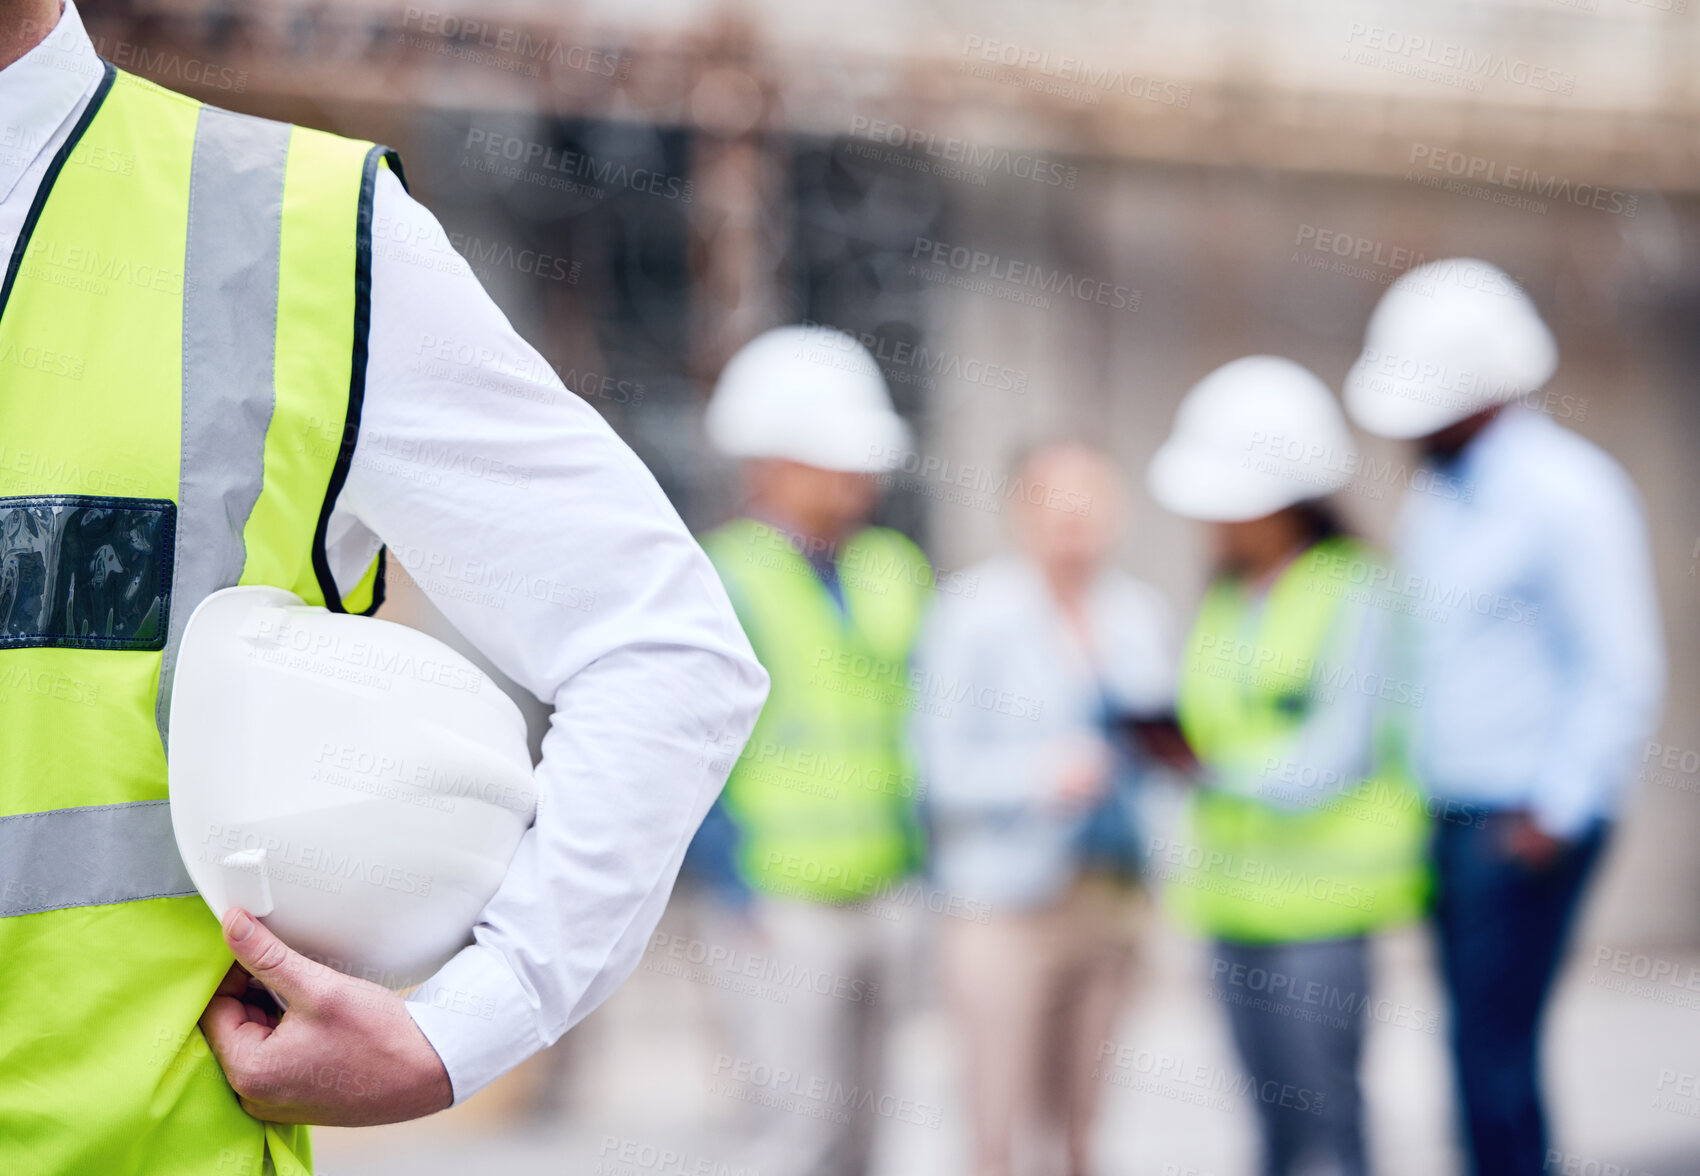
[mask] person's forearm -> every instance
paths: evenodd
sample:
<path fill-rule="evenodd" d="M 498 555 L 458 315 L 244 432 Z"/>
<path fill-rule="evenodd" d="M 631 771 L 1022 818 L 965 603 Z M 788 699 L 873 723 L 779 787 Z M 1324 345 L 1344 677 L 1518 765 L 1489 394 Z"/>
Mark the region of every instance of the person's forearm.
<path fill-rule="evenodd" d="M 755 664 L 697 649 L 633 646 L 597 660 L 563 690 L 538 772 L 540 813 L 476 931 L 476 941 L 412 996 L 408 1008 L 451 1072 L 457 1102 L 467 1097 L 531 1052 L 551 1043 L 604 999 L 634 968 L 665 905 L 685 848 L 720 787 L 760 708 L 766 680 Z"/>
<path fill-rule="evenodd" d="M 1578 836 L 1593 819 L 1611 812 L 1636 763 L 1640 744 L 1655 731 L 1661 706 L 1666 671 L 1658 604 L 1643 525 L 1633 505 L 1608 499 L 1600 504 L 1601 517 L 1577 520 L 1557 574 L 1552 607 L 1542 612 L 1540 624 L 1553 627 L 1552 642 L 1566 651 L 1567 668 L 1534 784 L 1534 819 L 1543 833 L 1566 840 Z"/>
<path fill-rule="evenodd" d="M 537 774 L 539 812 L 467 947 L 411 997 L 408 1010 L 444 1061 L 460 1099 L 554 1040 L 626 976 L 663 904 L 688 839 L 721 786 L 760 710 L 767 684 L 713 569 L 644 465 L 509 325 L 429 213 L 406 196 L 392 173 L 380 172 L 375 197 L 371 343 L 366 399 L 353 461 L 337 508 L 387 545 L 391 556 L 466 640 L 517 685 L 555 708 Z M 477 381 L 456 380 L 457 356 L 475 357 Z"/>
<path fill-rule="evenodd" d="M 1533 816 L 1539 828 L 1550 836 L 1568 840 L 1577 836 L 1595 819 L 1611 812 L 1616 806 L 1618 793 L 1634 772 L 1638 749 L 1656 726 L 1657 696 L 1648 696 L 1644 683 L 1634 688 L 1625 683 L 1628 693 L 1590 687 L 1576 692 L 1557 714 L 1534 785 Z"/>

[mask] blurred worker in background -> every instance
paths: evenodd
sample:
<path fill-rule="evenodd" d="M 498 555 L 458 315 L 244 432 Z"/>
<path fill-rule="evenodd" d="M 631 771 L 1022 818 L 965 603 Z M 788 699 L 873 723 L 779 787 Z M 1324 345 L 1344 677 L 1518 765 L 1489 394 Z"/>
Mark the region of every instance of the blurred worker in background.
<path fill-rule="evenodd" d="M 865 1172 L 874 1129 L 873 1091 L 882 1058 L 884 997 L 925 908 L 902 909 L 894 894 L 922 862 L 916 777 L 905 743 L 910 707 L 908 659 L 930 594 L 931 571 L 917 546 L 893 531 L 867 525 L 878 496 L 876 475 L 893 467 L 906 450 L 908 430 L 892 408 L 882 375 L 871 356 L 850 336 L 830 329 L 790 327 L 767 332 L 736 353 L 720 377 L 706 419 L 710 441 L 740 463 L 746 498 L 743 514 L 702 539 L 774 688 L 696 853 L 719 879 L 720 917 L 709 932 L 719 943 L 825 979 L 792 990 L 783 1004 L 727 993 L 735 1058 L 719 1068 L 721 1078 L 738 1081 L 741 1071 L 788 1074 L 801 1091 L 828 1090 L 815 1115 L 751 1100 L 755 1125 L 746 1161 L 765 1176 Z M 766 1091 L 768 1103 L 787 1102 L 796 1090 Z"/>
<path fill-rule="evenodd" d="M 1383 437 L 1417 440 L 1433 478 L 1407 495 L 1397 529 L 1395 592 L 1422 603 L 1414 629 L 1413 672 L 1427 694 L 1415 727 L 1413 755 L 1423 787 L 1469 819 L 1439 821 L 1436 830 L 1439 941 L 1451 998 L 1454 1056 L 1473 1171 L 1482 1176 L 1540 1173 L 1548 1147 L 1538 1083 L 1538 1037 L 1542 1012 L 1584 884 L 1595 865 L 1639 746 L 1657 723 L 1664 678 L 1662 642 L 1644 523 L 1636 489 L 1607 454 L 1530 407 L 1557 367 L 1556 344 L 1527 296 L 1508 275 L 1483 261 L 1456 258 L 1423 266 L 1403 276 L 1378 305 L 1344 392 L 1354 422 Z"/>
<path fill-rule="evenodd" d="M 1043 1153 L 1043 1172 L 1087 1173 L 1100 1083 L 1092 1076 L 1096 1055 L 1124 998 L 1140 916 L 1132 765 L 1117 744 L 1118 719 L 1172 710 L 1172 666 L 1166 606 L 1152 588 L 1107 566 L 1125 517 L 1121 476 L 1105 454 L 1083 443 L 1039 447 L 1017 465 L 1012 527 L 1019 554 L 987 561 L 960 574 L 970 593 L 942 596 L 923 645 L 920 679 L 928 699 L 918 710 L 917 733 L 935 834 L 935 874 L 944 891 L 972 900 L 987 919 L 946 919 L 940 929 L 944 994 L 961 1032 L 975 1176 L 1009 1176 Z"/>
<path fill-rule="evenodd" d="M 1390 642 L 1389 616 L 1353 593 L 1354 579 L 1376 572 L 1377 554 L 1342 532 L 1321 498 L 1348 482 L 1356 452 L 1334 398 L 1313 373 L 1285 359 L 1261 356 L 1236 360 L 1208 376 L 1185 396 L 1170 437 L 1149 465 L 1149 486 L 1157 501 L 1178 514 L 1210 523 L 1219 563 L 1188 639 L 1178 687 L 1178 721 L 1201 766 L 1198 789 L 1177 843 L 1157 846 L 1152 863 L 1181 917 L 1216 940 L 1209 972 L 1250 1078 L 1262 1134 L 1264 1174 L 1360 1176 L 1367 1168 L 1357 1074 L 1369 991 L 1367 934 L 1418 917 L 1426 895 L 1424 810 L 1400 764 L 1401 684 L 1382 669 Z"/>

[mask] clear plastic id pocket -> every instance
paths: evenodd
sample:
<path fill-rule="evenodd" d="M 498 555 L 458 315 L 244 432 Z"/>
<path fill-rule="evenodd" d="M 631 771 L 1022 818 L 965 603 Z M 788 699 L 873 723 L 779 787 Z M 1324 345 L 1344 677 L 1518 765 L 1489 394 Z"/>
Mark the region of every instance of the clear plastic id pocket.
<path fill-rule="evenodd" d="M 0 498 L 0 648 L 49 647 L 130 650 L 162 650 L 166 637 L 174 556 L 176 507 L 168 500 L 55 495 Z"/>

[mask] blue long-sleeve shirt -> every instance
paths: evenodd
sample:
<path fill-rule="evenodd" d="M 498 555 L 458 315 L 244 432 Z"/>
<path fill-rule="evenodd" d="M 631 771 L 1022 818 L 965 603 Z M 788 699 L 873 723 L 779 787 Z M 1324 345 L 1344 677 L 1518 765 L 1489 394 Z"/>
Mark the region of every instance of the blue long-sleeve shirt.
<path fill-rule="evenodd" d="M 1395 546 L 1398 568 L 1383 597 L 1390 606 L 1411 613 L 1412 660 L 1426 697 L 1416 719 L 1415 763 L 1426 787 L 1435 795 L 1490 807 L 1529 807 L 1543 831 L 1566 838 L 1615 813 L 1641 744 L 1654 729 L 1662 702 L 1665 671 L 1661 629 L 1641 502 L 1626 472 L 1598 447 L 1540 415 L 1516 407 L 1505 410 L 1455 460 L 1445 492 L 1412 490 L 1403 505 Z"/>

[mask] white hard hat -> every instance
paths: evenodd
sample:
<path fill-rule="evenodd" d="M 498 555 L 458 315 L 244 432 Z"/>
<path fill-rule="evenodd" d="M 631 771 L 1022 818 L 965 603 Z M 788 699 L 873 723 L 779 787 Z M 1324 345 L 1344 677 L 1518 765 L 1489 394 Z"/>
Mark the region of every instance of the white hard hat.
<path fill-rule="evenodd" d="M 903 460 L 910 439 L 907 425 L 894 410 L 881 371 L 871 355 L 852 335 L 829 327 L 789 326 L 770 330 L 743 346 L 729 361 L 720 376 L 707 411 L 706 426 L 709 439 L 719 451 L 736 458 L 784 458 L 824 469 L 869 473 L 889 472 Z"/>
<path fill-rule="evenodd" d="M 1263 517 L 1301 501 L 1324 496 L 1347 484 L 1356 469 L 1357 451 L 1333 395 L 1318 377 L 1292 360 L 1271 356 L 1253 356 L 1234 360 L 1206 376 L 1186 394 L 1177 412 L 1171 435 L 1154 456 L 1147 470 L 1148 487 L 1159 504 L 1182 516 L 1205 521 L 1243 521 Z"/>
<path fill-rule="evenodd" d="M 1527 295 L 1508 274 L 1483 260 L 1456 258 L 1426 264 L 1401 276 L 1381 299 L 1367 326 L 1364 349 L 1345 380 L 1343 399 L 1353 421 L 1368 432 L 1397 440 L 1426 436 L 1488 408 L 1539 390 L 1555 371 L 1558 357 L 1555 340 Z"/>
<path fill-rule="evenodd" d="M 469 942 L 478 914 L 497 890 L 537 804 L 523 718 L 514 703 L 474 664 L 434 638 L 405 626 L 311 607 L 290 592 L 264 586 L 217 591 L 201 602 L 187 625 L 178 655 L 170 712 L 169 787 L 175 839 L 191 878 L 217 917 L 240 904 L 295 949 L 336 969 L 399 989 L 418 984 Z"/>

